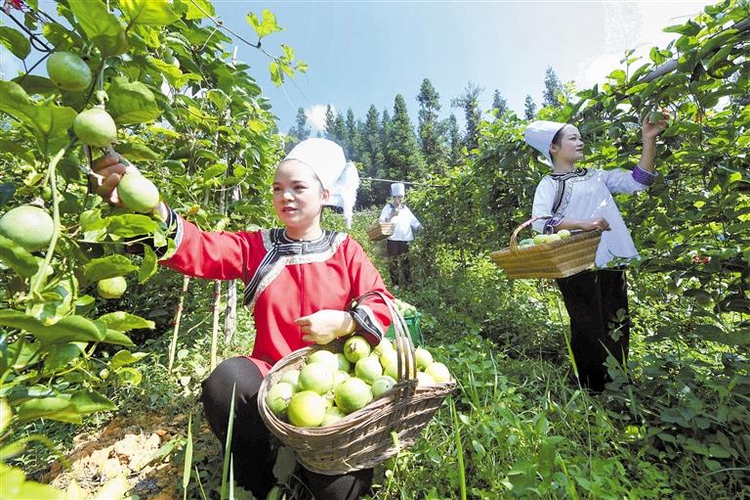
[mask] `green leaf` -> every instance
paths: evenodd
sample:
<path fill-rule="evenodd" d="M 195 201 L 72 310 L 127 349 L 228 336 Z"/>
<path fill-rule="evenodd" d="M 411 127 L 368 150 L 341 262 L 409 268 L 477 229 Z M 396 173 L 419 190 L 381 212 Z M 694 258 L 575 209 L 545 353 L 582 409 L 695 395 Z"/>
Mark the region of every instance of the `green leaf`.
<path fill-rule="evenodd" d="M 114 355 L 109 364 L 111 369 L 115 370 L 127 365 L 134 364 L 148 355 L 148 353 L 140 352 L 132 353 L 127 350 L 120 350 Z"/>
<path fill-rule="evenodd" d="M 135 347 L 135 345 L 129 337 L 121 332 L 112 329 L 108 329 L 105 338 L 102 342 L 107 344 L 118 345 L 129 347 Z"/>
<path fill-rule="evenodd" d="M 84 266 L 84 277 L 90 283 L 96 282 L 100 280 L 124 275 L 137 270 L 137 266 L 133 265 L 129 258 L 123 255 L 115 254 L 108 256 L 91 260 Z"/>
<path fill-rule="evenodd" d="M 105 3 L 99 0 L 69 0 L 70 7 L 84 32 L 105 57 L 122 54 L 128 51 L 128 42 L 122 26 L 115 16 L 107 10 Z"/>
<path fill-rule="evenodd" d="M 116 406 L 108 399 L 99 393 L 91 391 L 80 391 L 73 394 L 70 400 L 70 402 L 78 413 L 87 414 L 103 411 L 116 409 Z"/>
<path fill-rule="evenodd" d="M 35 95 L 46 95 L 59 92 L 59 90 L 50 79 L 34 75 L 29 75 L 27 74 L 13 79 L 12 81 L 19 84 L 28 94 Z"/>
<path fill-rule="evenodd" d="M 152 161 L 157 160 L 161 157 L 150 148 L 140 143 L 134 143 L 120 143 L 117 147 L 118 152 L 130 160 L 135 160 Z"/>
<path fill-rule="evenodd" d="M 129 21 L 129 25 L 149 25 L 164 26 L 173 23 L 180 18 L 173 12 L 170 3 L 166 0 L 120 0 L 119 3 L 121 9 Z"/>
<path fill-rule="evenodd" d="M 20 500 L 33 499 L 56 500 L 64 500 L 70 498 L 65 492 L 44 484 L 26 480 L 24 472 L 20 469 L 13 467 L 8 467 L 4 463 L 0 463 L 0 496 L 5 500 Z"/>
<path fill-rule="evenodd" d="M 69 362 L 77 358 L 82 352 L 82 351 L 78 343 L 69 343 L 64 345 L 56 344 L 52 344 L 48 354 L 44 361 L 44 371 L 47 373 L 55 373 L 68 365 Z"/>
<path fill-rule="evenodd" d="M 9 27 L 0 26 L 0 44 L 4 45 L 13 55 L 22 60 L 26 58 L 30 53 L 31 47 L 29 40 L 25 35 L 18 31 Z"/>
<path fill-rule="evenodd" d="M 155 329 L 155 323 L 133 314 L 121 311 L 106 314 L 98 318 L 98 320 L 102 321 L 107 325 L 108 329 L 114 329 L 122 332 L 126 332 L 132 329 L 140 329 L 144 328 Z"/>
<path fill-rule="evenodd" d="M 139 272 L 139 283 L 144 283 L 156 273 L 158 261 L 156 254 L 150 246 L 144 244 L 144 257 Z"/>
<path fill-rule="evenodd" d="M 118 125 L 147 123 L 156 120 L 161 113 L 156 103 L 154 95 L 147 86 L 139 82 L 129 82 L 123 77 L 116 77 L 107 89 L 108 97 L 107 110 Z"/>
<path fill-rule="evenodd" d="M 84 317 L 72 315 L 65 317 L 55 324 L 45 325 L 39 320 L 22 312 L 13 310 L 2 310 L 0 314 L 0 325 L 27 331 L 39 339 L 42 344 L 65 343 L 78 341 L 85 342 L 91 341 L 98 342 L 104 339 L 106 335 L 106 329 L 102 323 L 100 326 Z"/>
<path fill-rule="evenodd" d="M 210 16 L 215 16 L 215 9 L 209 0 L 182 0 L 187 6 L 187 10 L 185 16 L 187 20 L 201 19 Z"/>
<path fill-rule="evenodd" d="M 22 277 L 27 278 L 33 277 L 39 269 L 38 263 L 35 257 L 10 239 L 0 236 L 0 260 Z"/>
<path fill-rule="evenodd" d="M 71 126 L 77 114 L 72 108 L 59 106 L 52 104 L 37 104 L 33 102 L 22 88 L 14 82 L 0 81 L 0 110 L 13 116 L 28 126 L 39 136 L 47 138 L 68 130 Z"/>
<path fill-rule="evenodd" d="M 260 21 L 254 13 L 250 12 L 246 17 L 247 22 L 254 28 L 259 38 L 262 38 L 268 35 L 282 30 L 283 28 L 277 25 L 275 15 L 267 9 L 262 10 L 262 17 Z"/>
<path fill-rule="evenodd" d="M 44 417 L 50 419 L 70 423 L 81 423 L 81 416 L 75 409 L 67 397 L 56 397 L 37 398 L 26 401 L 21 404 L 17 407 L 17 416 L 20 422 L 26 422 Z"/>
<path fill-rule="evenodd" d="M 125 238 L 129 238 L 153 233 L 158 227 L 158 223 L 146 215 L 136 214 L 129 214 L 125 215 L 112 216 L 107 218 L 108 223 L 108 233 Z"/>

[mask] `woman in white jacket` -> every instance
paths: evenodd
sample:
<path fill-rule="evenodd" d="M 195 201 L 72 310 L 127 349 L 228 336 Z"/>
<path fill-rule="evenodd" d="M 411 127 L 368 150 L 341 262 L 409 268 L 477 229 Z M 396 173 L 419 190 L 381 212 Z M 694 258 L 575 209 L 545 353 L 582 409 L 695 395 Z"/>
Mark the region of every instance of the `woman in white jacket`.
<path fill-rule="evenodd" d="M 394 222 L 394 231 L 387 241 L 387 254 L 389 258 L 389 272 L 391 280 L 393 286 L 404 286 L 411 283 L 411 274 L 408 259 L 409 244 L 414 238 L 414 232 L 422 229 L 422 225 L 407 206 L 403 203 L 405 195 L 405 188 L 403 183 L 393 183 L 391 187 L 392 202 L 387 204 L 380 213 L 380 222 Z"/>

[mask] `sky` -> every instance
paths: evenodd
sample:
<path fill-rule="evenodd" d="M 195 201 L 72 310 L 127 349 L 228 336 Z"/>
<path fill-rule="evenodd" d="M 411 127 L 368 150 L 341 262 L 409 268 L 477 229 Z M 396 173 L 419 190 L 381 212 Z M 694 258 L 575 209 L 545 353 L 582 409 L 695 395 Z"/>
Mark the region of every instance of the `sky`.
<path fill-rule="evenodd" d="M 218 14 L 230 28 L 253 42 L 255 37 L 244 16 L 251 11 L 259 15 L 264 8 L 271 10 L 284 30 L 264 39 L 263 46 L 279 55 L 281 43 L 293 46 L 296 56 L 309 64 L 310 71 L 275 89 L 267 75 L 268 59 L 253 48 L 239 44 L 238 57 L 252 66 L 252 72 L 270 99 L 282 132 L 293 126 L 298 107 L 304 107 L 313 131 L 323 128 L 326 104 L 345 114 L 349 107 L 362 120 L 371 104 L 392 114 L 394 98 L 399 93 L 405 97 L 413 124 L 417 122 L 417 95 L 423 78 L 429 78 L 440 95 L 442 119 L 454 111 L 462 124 L 461 110 L 449 108 L 451 99 L 460 95 L 470 80 L 484 90 L 480 96 L 481 109 L 490 109 L 495 88 L 502 92 L 512 110 L 522 114 L 526 95 L 530 94 L 538 106 L 541 102 L 546 68 L 551 66 L 562 82 L 575 81 L 578 88 L 588 88 L 618 67 L 625 50 L 638 47 L 647 52 L 654 45 L 664 46 L 676 36 L 661 31 L 664 27 L 684 22 L 714 2 L 646 0 L 642 1 L 389 1 L 369 1 L 263 2 L 232 0 L 214 0 Z"/>
<path fill-rule="evenodd" d="M 245 16 L 252 11 L 259 16 L 264 8 L 273 12 L 283 30 L 262 40 L 265 50 L 280 56 L 282 43 L 293 47 L 296 57 L 308 63 L 310 69 L 277 89 L 268 77 L 268 57 L 248 45 L 237 42 L 238 58 L 251 66 L 251 72 L 272 104 L 280 131 L 286 132 L 293 125 L 298 108 L 304 108 L 314 132 L 323 129 L 325 108 L 329 104 L 344 115 L 349 107 L 362 120 L 371 104 L 392 114 L 395 95 L 404 95 L 413 125 L 417 123 L 417 94 L 424 78 L 429 78 L 440 96 L 442 119 L 454 111 L 462 124 L 461 110 L 450 108 L 450 100 L 460 95 L 470 81 L 484 89 L 479 99 L 482 110 L 490 109 L 495 88 L 500 91 L 514 111 L 522 113 L 527 93 L 540 105 L 546 68 L 552 67 L 562 82 L 574 81 L 579 89 L 589 88 L 619 66 L 624 51 L 631 48 L 646 52 L 653 46 L 665 47 L 676 35 L 660 31 L 666 26 L 683 23 L 713 1 L 644 0 L 640 1 L 549 0 L 545 1 L 284 1 L 212 0 L 226 27 L 253 42 L 257 39 Z M 9 52 L 0 46 L 0 78 L 11 79 L 22 67 Z"/>

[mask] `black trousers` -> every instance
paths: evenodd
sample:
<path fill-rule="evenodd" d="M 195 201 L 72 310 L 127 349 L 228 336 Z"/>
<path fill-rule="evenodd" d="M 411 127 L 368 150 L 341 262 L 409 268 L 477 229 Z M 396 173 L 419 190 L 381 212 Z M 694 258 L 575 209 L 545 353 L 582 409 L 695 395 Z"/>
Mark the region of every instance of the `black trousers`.
<path fill-rule="evenodd" d="M 405 286 L 411 283 L 411 272 L 408 260 L 409 241 L 397 241 L 388 239 L 387 242 L 387 255 L 389 258 L 389 274 L 393 285 Z"/>
<path fill-rule="evenodd" d="M 561 291 L 570 320 L 572 350 L 582 385 L 596 392 L 601 392 L 609 378 L 604 364 L 610 352 L 618 362 L 623 363 L 627 360 L 629 346 L 630 326 L 626 276 L 624 269 L 606 269 L 583 272 L 573 276 L 556 280 Z"/>
<path fill-rule="evenodd" d="M 225 444 L 232 390 L 235 383 L 235 416 L 231 446 L 233 457 L 235 479 L 240 486 L 251 490 L 256 499 L 263 500 L 276 482 L 273 472 L 276 457 L 270 443 L 270 434 L 260 416 L 257 404 L 257 397 L 263 377 L 255 364 L 244 356 L 224 360 L 202 384 L 202 400 L 209 425 L 219 440 Z M 330 476 L 313 473 L 302 468 L 301 479 L 318 500 L 357 500 L 369 491 L 373 478 L 373 469 L 367 469 L 339 476 Z"/>

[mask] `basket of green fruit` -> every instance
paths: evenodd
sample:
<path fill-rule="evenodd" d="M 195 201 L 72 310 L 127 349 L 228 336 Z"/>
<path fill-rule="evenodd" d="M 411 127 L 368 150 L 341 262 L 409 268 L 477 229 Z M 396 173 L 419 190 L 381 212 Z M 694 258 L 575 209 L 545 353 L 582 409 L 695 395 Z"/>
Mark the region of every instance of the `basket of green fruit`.
<path fill-rule="evenodd" d="M 533 223 L 538 217 L 533 217 L 517 227 L 511 235 L 509 248 L 490 253 L 491 259 L 497 264 L 504 269 L 509 278 L 561 278 L 568 277 L 593 267 L 601 235 L 601 230 L 588 231 L 572 234 L 565 229 L 549 235 L 537 235 L 533 238 L 524 239 L 519 243 L 517 239 L 519 232 Z"/>
<path fill-rule="evenodd" d="M 298 462 L 312 472 L 329 475 L 337 475 L 372 467 L 385 461 L 415 442 L 421 431 L 456 385 L 445 365 L 435 361 L 428 350 L 414 347 L 409 337 L 403 317 L 386 296 L 377 292 L 370 292 L 379 294 L 387 303 L 395 325 L 395 342 L 385 338 L 373 349 L 362 336 L 354 335 L 340 339 L 327 345 L 315 345 L 292 352 L 276 363 L 265 377 L 258 394 L 259 411 L 266 426 L 284 445 L 295 451 Z"/>

